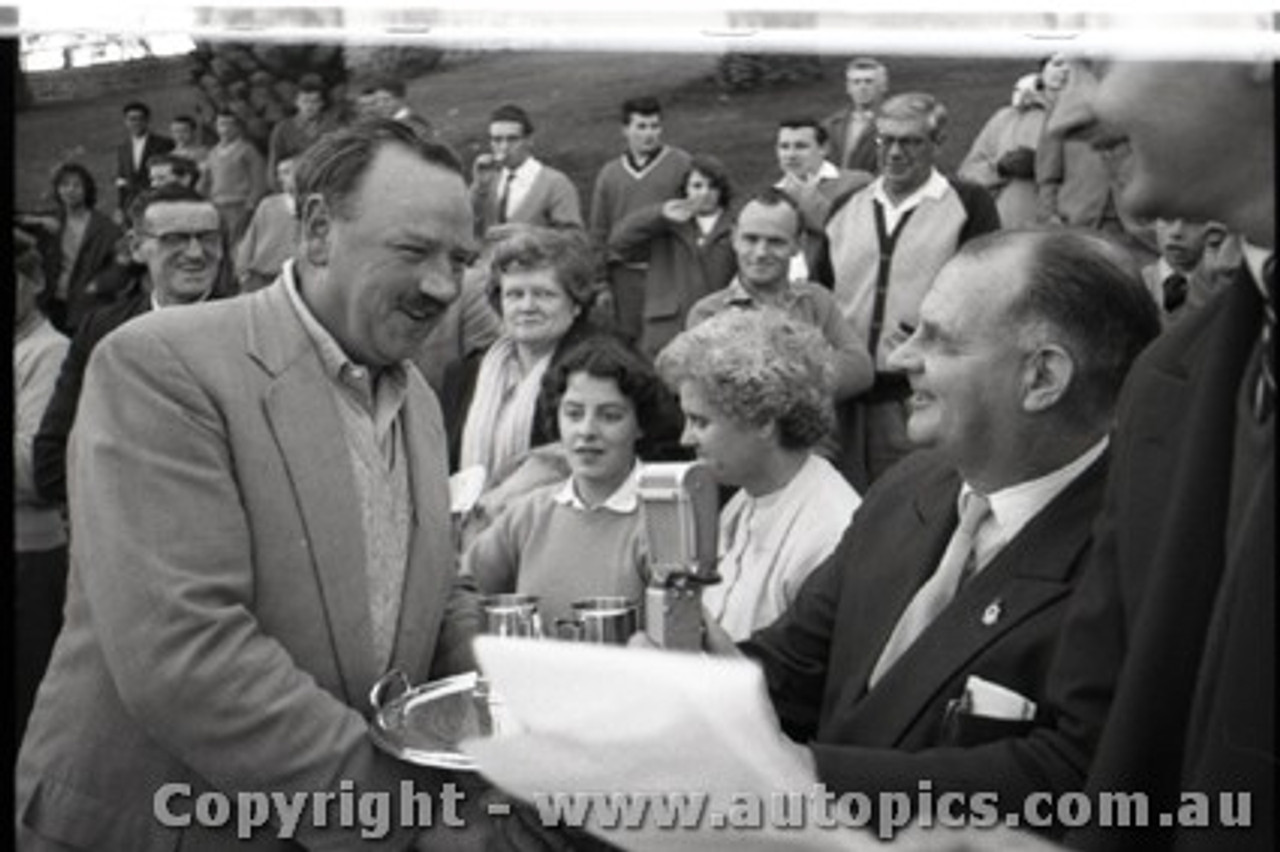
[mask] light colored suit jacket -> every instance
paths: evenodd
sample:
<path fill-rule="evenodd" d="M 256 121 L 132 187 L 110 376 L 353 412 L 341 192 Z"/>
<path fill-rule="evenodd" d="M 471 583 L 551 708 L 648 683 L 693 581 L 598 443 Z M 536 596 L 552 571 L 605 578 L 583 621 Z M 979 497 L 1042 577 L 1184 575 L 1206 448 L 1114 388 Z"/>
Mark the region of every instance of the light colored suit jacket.
<path fill-rule="evenodd" d="M 576 189 L 568 177 L 543 162 L 528 191 L 510 213 L 506 221 L 555 228 L 584 228 L 579 197 Z M 476 215 L 477 231 L 481 235 L 491 226 L 499 223 L 498 206 L 500 182 L 496 177 L 490 181 L 477 183 L 473 190 L 473 209 Z"/>
<path fill-rule="evenodd" d="M 17 769 L 17 814 L 22 848 L 41 848 L 37 835 L 74 848 L 120 850 L 225 849 L 231 832 L 165 828 L 153 818 L 153 796 L 164 783 L 191 784 L 191 801 L 203 791 L 336 792 L 344 779 L 361 791 L 387 790 L 395 805 L 404 778 L 428 789 L 428 774 L 376 751 L 367 734 L 368 693 L 379 675 L 372 652 L 361 514 L 342 423 L 313 344 L 280 283 L 234 300 L 145 315 L 102 340 L 90 364 L 71 445 L 69 501 L 74 537 L 66 619 L 24 741 Z M 408 564 L 392 663 L 416 682 L 473 666 L 468 642 L 479 621 L 470 587 L 458 580 L 450 541 L 444 434 L 438 403 L 415 369 L 411 371 L 404 417 L 413 509 Z M 317 831 L 304 816 L 297 839 L 308 847 L 405 848 L 410 840 L 397 825 L 380 844 L 334 828 Z M 299 848 L 264 829 L 246 849 Z"/>

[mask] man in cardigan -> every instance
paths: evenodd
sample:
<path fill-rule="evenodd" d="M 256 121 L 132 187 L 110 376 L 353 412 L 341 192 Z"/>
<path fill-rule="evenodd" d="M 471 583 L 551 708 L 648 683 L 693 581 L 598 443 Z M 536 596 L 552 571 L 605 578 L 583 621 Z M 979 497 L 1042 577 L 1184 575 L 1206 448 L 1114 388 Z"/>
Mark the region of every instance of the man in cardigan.
<path fill-rule="evenodd" d="M 640 261 L 625 262 L 607 249 L 613 228 L 632 212 L 682 195 L 683 183 L 692 159 L 686 151 L 662 143 L 662 114 L 660 102 L 654 97 L 638 97 L 625 100 L 621 108 L 622 133 L 626 141 L 626 149 L 621 156 L 606 163 L 596 178 L 591 201 L 589 232 L 594 246 L 601 251 L 619 333 L 631 340 L 638 340 L 643 327 L 644 291 L 647 263 Z"/>
<path fill-rule="evenodd" d="M 947 111 L 939 101 L 925 93 L 904 93 L 884 102 L 875 123 L 881 176 L 832 213 L 826 231 L 834 277 L 834 295 L 842 311 L 865 341 L 876 366 L 876 383 L 868 393 L 842 411 L 845 456 L 840 467 L 861 490 L 912 448 L 907 436 L 904 403 L 909 391 L 905 378 L 888 370 L 887 356 L 914 328 L 921 300 L 941 267 L 972 237 L 998 229 L 999 221 L 992 198 L 984 189 L 942 175 L 934 166 L 937 152 L 944 139 Z"/>
<path fill-rule="evenodd" d="M 845 88 L 851 104 L 824 119 L 823 125 L 827 138 L 828 158 L 842 168 L 877 173 L 879 168 L 875 137 L 875 118 L 877 109 L 886 97 L 889 82 L 887 68 L 880 61 L 867 57 L 860 57 L 849 61 L 845 73 Z"/>
<path fill-rule="evenodd" d="M 474 163 L 471 195 L 478 236 L 482 237 L 491 226 L 511 222 L 559 228 L 584 228 L 577 190 L 565 174 L 543 163 L 533 156 L 532 138 L 535 127 L 526 111 L 517 105 L 507 104 L 496 108 L 490 116 L 489 135 L 491 153 L 481 154 Z"/>

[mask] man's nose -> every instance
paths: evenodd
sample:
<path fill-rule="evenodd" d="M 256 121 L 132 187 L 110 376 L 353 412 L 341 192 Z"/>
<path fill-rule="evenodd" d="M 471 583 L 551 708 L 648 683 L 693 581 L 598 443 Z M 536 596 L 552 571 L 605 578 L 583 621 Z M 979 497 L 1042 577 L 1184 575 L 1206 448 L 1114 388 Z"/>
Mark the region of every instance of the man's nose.
<path fill-rule="evenodd" d="M 449 264 L 440 264 L 431 268 L 420 278 L 419 289 L 421 293 L 434 299 L 442 304 L 448 304 L 452 302 L 460 295 L 461 285 L 460 275 L 456 273 Z"/>

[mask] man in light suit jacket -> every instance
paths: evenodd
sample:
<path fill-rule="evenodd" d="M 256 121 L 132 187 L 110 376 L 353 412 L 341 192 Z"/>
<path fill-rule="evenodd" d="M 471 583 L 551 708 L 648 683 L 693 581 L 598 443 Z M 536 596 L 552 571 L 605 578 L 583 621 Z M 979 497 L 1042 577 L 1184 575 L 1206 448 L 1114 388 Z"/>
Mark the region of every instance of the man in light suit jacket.
<path fill-rule="evenodd" d="M 526 111 L 517 105 L 507 104 L 496 108 L 490 116 L 489 129 L 490 153 L 480 155 L 473 165 L 472 201 L 478 235 L 483 236 L 491 226 L 512 222 L 557 228 L 584 228 L 577 190 L 564 173 L 545 164 L 533 156 L 532 138 L 535 128 Z"/>
<path fill-rule="evenodd" d="M 322 828 L 314 805 L 303 812 L 291 841 L 274 822 L 237 846 L 234 823 L 214 829 L 191 820 L 195 798 L 206 792 L 335 796 L 345 789 L 385 795 L 394 815 L 401 813 L 408 780 L 425 796 L 440 796 L 440 777 L 379 752 L 369 738 L 367 695 L 381 674 L 395 667 L 417 682 L 474 667 L 468 643 L 478 624 L 471 587 L 458 580 L 450 538 L 442 421 L 434 396 L 407 360 L 457 293 L 458 271 L 471 251 L 472 226 L 460 163 L 448 148 L 421 141 L 404 125 L 381 120 L 335 133 L 311 146 L 297 165 L 302 235 L 297 257 L 273 286 L 240 298 L 139 316 L 103 340 L 90 363 L 70 452 L 69 497 L 74 527 L 66 620 L 20 754 L 16 773 L 20 849 L 247 849 L 456 847 L 392 822 L 384 836 L 361 836 L 361 824 L 342 826 L 331 809 Z"/>
<path fill-rule="evenodd" d="M 163 135 L 151 133 L 149 127 L 151 112 L 147 104 L 139 101 L 133 101 L 124 105 L 122 112 L 128 137 L 117 146 L 117 177 L 115 182 L 118 202 L 117 218 L 120 224 L 124 224 L 133 198 L 150 186 L 147 164 L 150 156 L 170 153 L 174 147 L 173 140 Z"/>
<path fill-rule="evenodd" d="M 1121 248 L 1098 236 L 1066 232 L 1003 232 L 972 240 L 943 268 L 921 307 L 919 326 L 890 358 L 912 384 L 909 436 L 930 449 L 908 457 L 871 488 L 838 550 L 807 580 L 790 611 L 744 643 L 741 650 L 761 663 L 784 730 L 807 748 L 821 781 L 836 792 L 915 791 L 921 778 L 933 781 L 935 790 L 1008 793 L 1007 803 L 1048 783 L 1072 790 L 1086 766 L 1066 754 L 1047 764 L 1045 775 L 1018 774 L 1018 761 L 997 762 L 989 754 L 1008 748 L 1004 740 L 1053 721 L 1040 710 L 1059 622 L 1085 561 L 1093 519 L 1101 505 L 1109 427 L 1121 383 L 1133 358 L 1159 331 L 1158 315 Z M 967 560 L 912 632 L 907 624 L 943 575 L 962 536 L 957 519 L 977 499 L 985 499 L 990 511 L 976 526 Z M 976 705 L 995 686 L 1017 693 L 1018 707 L 1005 718 L 987 714 Z"/>

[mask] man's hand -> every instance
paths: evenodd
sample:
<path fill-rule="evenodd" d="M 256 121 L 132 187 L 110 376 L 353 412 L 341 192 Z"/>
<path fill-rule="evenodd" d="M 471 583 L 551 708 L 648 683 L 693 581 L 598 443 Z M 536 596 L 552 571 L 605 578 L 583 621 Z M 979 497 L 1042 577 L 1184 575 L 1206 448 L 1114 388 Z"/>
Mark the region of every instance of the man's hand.
<path fill-rule="evenodd" d="M 744 657 L 735 642 L 714 617 L 710 615 L 704 607 L 702 612 L 703 626 L 703 645 L 706 652 L 712 655 L 730 657 Z"/>
<path fill-rule="evenodd" d="M 662 213 L 665 218 L 671 222 L 680 223 L 689 221 L 694 216 L 694 209 L 692 204 L 688 199 L 682 198 L 671 199 L 664 203 L 662 207 Z"/>
<path fill-rule="evenodd" d="M 474 183 L 484 183 L 491 182 L 496 176 L 498 169 L 498 165 L 492 153 L 480 153 L 473 162 L 472 171 L 472 179 Z"/>
<path fill-rule="evenodd" d="M 1006 152 L 999 158 L 996 164 L 997 174 L 1004 178 L 1034 180 L 1035 174 L 1035 151 L 1028 147 L 1022 146 Z"/>

